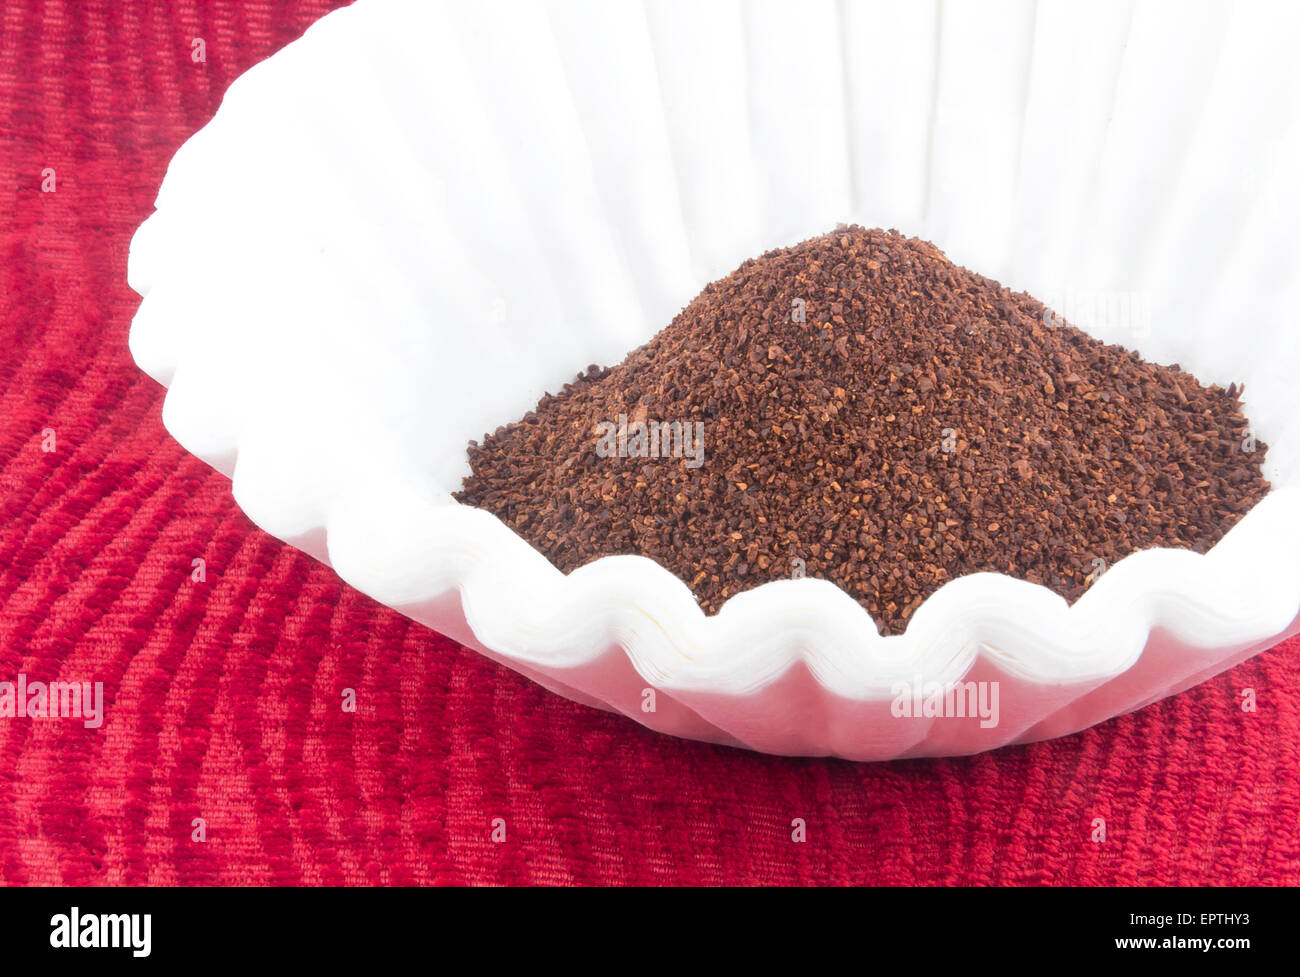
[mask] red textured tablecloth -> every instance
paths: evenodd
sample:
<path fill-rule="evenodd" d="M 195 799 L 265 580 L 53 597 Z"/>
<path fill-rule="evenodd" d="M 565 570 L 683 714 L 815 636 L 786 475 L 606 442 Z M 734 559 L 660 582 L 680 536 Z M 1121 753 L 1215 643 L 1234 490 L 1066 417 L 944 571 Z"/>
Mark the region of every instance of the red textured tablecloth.
<path fill-rule="evenodd" d="M 334 6 L 325 0 L 202 4 L 109 0 L 8 0 L 0 11 L 0 680 L 102 680 L 108 712 L 100 730 L 72 720 L 0 719 L 0 884 L 272 883 L 1300 883 L 1300 644 L 1293 640 L 1184 695 L 1067 739 L 966 759 L 871 765 L 767 757 L 671 739 L 558 698 L 341 585 L 331 571 L 255 529 L 233 503 L 228 481 L 182 451 L 160 424 L 163 390 L 133 366 L 126 340 L 137 298 L 125 283 L 126 250 L 176 148 L 214 113 L 227 84 Z M 1259 711 L 1241 712 L 1237 694 L 1255 688 Z M 358 690 L 356 714 L 338 708 L 343 688 Z M 806 819 L 807 842 L 792 842 L 792 819 Z M 206 40 L 207 63 L 191 60 L 193 38 Z M 506 842 L 491 841 L 492 819 L 505 818 Z M 191 580 L 194 558 L 206 560 L 206 582 Z M 1106 841 L 1092 841 L 1094 818 L 1106 819 Z M 45 169 L 55 170 L 55 193 L 41 192 Z M 193 841 L 194 818 L 206 822 L 206 841 Z"/>

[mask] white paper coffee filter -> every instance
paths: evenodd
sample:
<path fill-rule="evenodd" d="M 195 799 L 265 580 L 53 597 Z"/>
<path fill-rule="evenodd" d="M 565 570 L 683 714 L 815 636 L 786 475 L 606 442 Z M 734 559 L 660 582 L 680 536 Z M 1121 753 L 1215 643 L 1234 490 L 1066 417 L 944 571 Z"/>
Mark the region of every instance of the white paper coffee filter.
<path fill-rule="evenodd" d="M 871 759 L 970 752 L 1075 731 L 1202 681 L 1295 631 L 1300 604 L 1300 446 L 1292 391 L 1300 360 L 1292 319 L 1299 294 L 1300 63 L 1292 55 L 1300 8 L 1287 3 L 843 2 L 450 2 L 358 0 L 234 82 L 214 119 L 179 150 L 130 254 L 130 284 L 144 296 L 129 341 L 138 364 L 168 387 L 163 421 L 186 448 L 233 477 L 235 499 L 259 526 L 329 562 L 349 584 L 576 700 L 624 713 L 661 731 L 773 752 Z M 664 326 L 704 286 L 752 256 L 826 231 L 840 221 L 890 227 L 934 241 L 956 262 L 1041 298 L 1079 327 L 1218 384 L 1240 383 L 1276 489 L 1209 554 L 1148 550 L 1113 566 L 1073 607 L 1045 588 L 991 573 L 953 580 L 918 609 L 905 635 L 882 637 L 864 608 L 825 580 L 783 580 L 734 597 L 716 617 L 704 616 L 684 584 L 647 558 L 608 557 L 566 576 L 491 515 L 450 500 L 467 470 L 466 443 L 520 416 L 590 363 L 612 364 Z M 962 680 L 999 686 L 998 720 L 896 717 L 897 686 Z"/>

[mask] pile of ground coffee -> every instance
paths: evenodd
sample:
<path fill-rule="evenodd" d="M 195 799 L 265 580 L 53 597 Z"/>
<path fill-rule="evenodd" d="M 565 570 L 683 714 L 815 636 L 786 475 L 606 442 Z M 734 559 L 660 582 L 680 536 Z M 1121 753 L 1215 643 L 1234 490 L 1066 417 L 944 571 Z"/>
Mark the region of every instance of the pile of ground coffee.
<path fill-rule="evenodd" d="M 997 571 L 1046 585 L 1073 601 L 1106 566 L 1137 550 L 1161 545 L 1205 552 L 1269 490 L 1260 468 L 1265 446 L 1254 442 L 1235 387 L 1206 387 L 1177 367 L 1156 366 L 1061 322 L 1037 300 L 955 265 L 928 242 L 854 226 L 755 258 L 707 288 L 660 333 L 613 368 L 592 367 L 522 419 L 469 446 L 472 468 L 457 501 L 492 511 L 566 571 L 608 554 L 639 554 L 653 558 L 689 584 L 706 610 L 714 613 L 729 596 L 772 579 L 804 575 L 829 578 L 865 605 L 886 633 L 900 633 L 914 609 L 945 581 L 977 571 Z"/>

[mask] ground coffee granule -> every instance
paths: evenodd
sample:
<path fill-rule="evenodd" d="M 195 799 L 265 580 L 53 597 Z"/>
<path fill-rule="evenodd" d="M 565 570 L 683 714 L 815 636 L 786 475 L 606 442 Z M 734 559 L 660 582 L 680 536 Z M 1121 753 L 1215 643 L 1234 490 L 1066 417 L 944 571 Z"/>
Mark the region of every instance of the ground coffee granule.
<path fill-rule="evenodd" d="M 1235 388 L 1205 387 L 1177 367 L 1156 366 L 1058 321 L 1039 301 L 953 264 L 928 242 L 855 226 L 760 256 L 708 287 L 661 332 L 612 369 L 590 368 L 522 419 L 469 446 L 472 471 L 456 499 L 495 513 L 566 572 L 606 554 L 650 556 L 689 584 L 706 610 L 714 613 L 730 595 L 770 580 L 806 574 L 830 579 L 863 604 L 887 633 L 900 633 L 917 605 L 948 580 L 977 571 L 998 571 L 1048 586 L 1073 601 L 1106 566 L 1137 550 L 1160 545 L 1206 551 L 1269 490 L 1260 468 L 1266 446 L 1254 443 Z"/>

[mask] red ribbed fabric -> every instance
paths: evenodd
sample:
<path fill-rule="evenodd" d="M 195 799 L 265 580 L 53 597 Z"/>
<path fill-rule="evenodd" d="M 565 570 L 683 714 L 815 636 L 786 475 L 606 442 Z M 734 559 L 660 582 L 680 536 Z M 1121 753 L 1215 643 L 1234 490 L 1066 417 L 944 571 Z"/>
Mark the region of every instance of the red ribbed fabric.
<path fill-rule="evenodd" d="M 127 247 L 176 148 L 211 116 L 228 84 L 331 8 L 331 2 L 159 3 L 136 0 L 10 0 L 0 11 L 0 681 L 103 681 L 108 715 L 98 731 L 72 720 L 0 719 L 0 882 L 11 884 L 270 883 L 1300 883 L 1300 643 L 1290 642 L 1184 695 L 1068 739 L 968 759 L 873 765 L 771 758 L 660 737 L 624 720 L 566 702 L 341 585 L 331 571 L 255 529 L 232 502 L 228 481 L 179 449 L 159 422 L 163 390 L 132 365 L 126 339 L 137 299 L 124 282 Z M 1259 711 L 1243 714 L 1236 697 L 1244 687 L 1257 689 Z M 190 60 L 192 38 L 206 39 L 207 63 Z M 339 708 L 344 688 L 357 690 L 357 712 Z M 807 842 L 791 841 L 793 819 L 806 820 Z M 1107 841 L 1091 841 L 1094 818 L 1106 819 Z M 492 819 L 505 818 L 506 841 L 492 842 Z M 55 169 L 56 192 L 40 192 L 45 168 Z M 206 560 L 206 582 L 191 580 L 194 558 Z M 206 821 L 206 842 L 192 840 L 196 817 Z M 54 430 L 55 451 L 42 450 L 45 430 Z"/>

